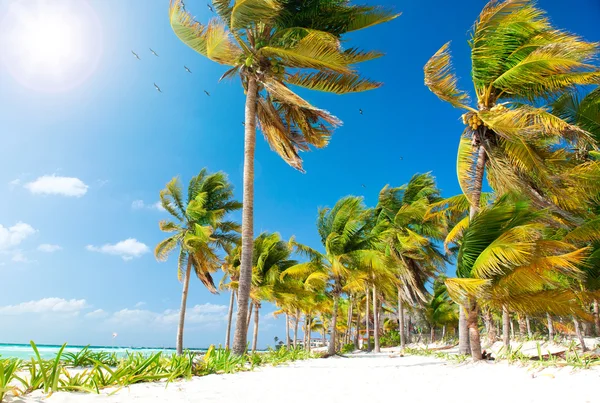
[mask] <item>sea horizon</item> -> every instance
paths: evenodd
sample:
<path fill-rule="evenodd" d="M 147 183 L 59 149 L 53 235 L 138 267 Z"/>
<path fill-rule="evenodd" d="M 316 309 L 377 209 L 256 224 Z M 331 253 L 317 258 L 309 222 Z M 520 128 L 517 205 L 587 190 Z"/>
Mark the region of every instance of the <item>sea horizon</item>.
<path fill-rule="evenodd" d="M 87 347 L 90 351 L 98 352 L 102 351 L 111 353 L 115 353 L 119 356 L 123 356 L 132 351 L 150 354 L 158 352 L 175 352 L 175 347 L 159 347 L 155 346 L 151 347 L 119 346 L 85 345 L 72 345 L 68 344 L 65 348 L 64 352 L 77 352 Z M 13 358 L 28 359 L 35 356 L 32 346 L 28 343 L 0 343 L 0 357 L 5 358 Z M 41 357 L 45 359 L 55 357 L 63 344 L 45 344 L 41 343 L 36 345 Z M 208 347 L 204 348 L 197 348 L 193 347 L 185 349 L 194 352 L 202 352 L 207 351 Z"/>

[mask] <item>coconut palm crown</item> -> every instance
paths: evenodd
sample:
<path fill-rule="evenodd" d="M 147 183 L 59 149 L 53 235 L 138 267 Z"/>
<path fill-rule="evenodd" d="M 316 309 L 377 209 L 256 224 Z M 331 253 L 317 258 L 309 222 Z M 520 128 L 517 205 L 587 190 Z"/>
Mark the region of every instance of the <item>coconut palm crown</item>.
<path fill-rule="evenodd" d="M 463 116 L 465 128 L 460 141 L 457 163 L 459 180 L 463 192 L 471 197 L 472 215 L 478 208 L 484 169 L 490 184 L 499 194 L 516 190 L 523 192 L 539 207 L 550 208 L 567 220 L 574 220 L 568 212 L 582 213 L 586 209 L 585 205 L 597 184 L 595 164 L 582 162 L 573 151 L 595 147 L 594 139 L 587 130 L 551 113 L 550 106 L 557 96 L 581 86 L 600 82 L 600 72 L 594 61 L 598 51 L 598 44 L 588 42 L 577 36 L 554 28 L 543 11 L 535 7 L 532 0 L 492 0 L 485 6 L 473 27 L 470 41 L 472 69 L 471 74 L 476 96 L 475 106 L 470 103 L 468 93 L 458 88 L 456 75 L 452 71 L 448 43 L 438 50 L 425 66 L 425 85 L 441 99 L 456 107 L 467 111 Z"/>
<path fill-rule="evenodd" d="M 221 78 L 239 76 L 246 92 L 250 81 L 258 81 L 258 96 L 256 114 L 260 128 L 270 146 L 290 165 L 299 170 L 303 170 L 299 151 L 309 151 L 310 146 L 321 148 L 327 146 L 333 129 L 342 122 L 326 111 L 315 107 L 293 92 L 287 85 L 340 94 L 364 91 L 379 88 L 382 84 L 360 76 L 354 68 L 355 64 L 381 57 L 383 53 L 342 47 L 340 35 L 392 20 L 397 14 L 373 6 L 350 6 L 347 1 L 249 0 L 216 0 L 212 3 L 219 18 L 212 20 L 206 25 L 196 22 L 186 10 L 182 0 L 171 0 L 170 13 L 171 26 L 178 37 L 191 48 L 213 61 L 230 67 Z"/>

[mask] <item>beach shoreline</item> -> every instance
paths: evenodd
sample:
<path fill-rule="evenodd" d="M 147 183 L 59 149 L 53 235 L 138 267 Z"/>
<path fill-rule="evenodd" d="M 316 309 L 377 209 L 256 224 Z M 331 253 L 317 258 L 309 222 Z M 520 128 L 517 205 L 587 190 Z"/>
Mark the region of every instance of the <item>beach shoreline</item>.
<path fill-rule="evenodd" d="M 68 392 L 58 392 L 48 397 L 39 391 L 22 397 L 8 398 L 8 402 L 31 403 L 38 402 L 61 403 L 81 403 L 104 402 L 116 403 L 147 402 L 189 402 L 201 400 L 205 402 L 297 402 L 316 401 L 339 402 L 382 402 L 397 398 L 412 402 L 430 402 L 442 398 L 447 402 L 502 402 L 517 395 L 519 402 L 555 401 L 586 402 L 598 401 L 596 393 L 592 387 L 600 378 L 600 369 L 575 370 L 569 367 L 530 368 L 503 362 L 452 363 L 438 358 L 413 355 L 402 356 L 388 352 L 378 354 L 364 353 L 351 354 L 347 356 L 299 361 L 275 367 L 262 367 L 253 371 L 219 375 L 210 375 L 170 383 L 162 382 L 136 384 L 121 389 L 113 388 L 103 390 L 99 395 Z M 498 388 L 500 379 L 507 388 Z"/>

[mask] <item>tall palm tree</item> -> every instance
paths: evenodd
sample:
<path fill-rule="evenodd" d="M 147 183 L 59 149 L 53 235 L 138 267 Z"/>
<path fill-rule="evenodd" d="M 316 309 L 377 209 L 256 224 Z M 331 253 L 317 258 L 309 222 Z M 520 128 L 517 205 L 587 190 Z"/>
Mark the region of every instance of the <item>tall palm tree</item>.
<path fill-rule="evenodd" d="M 238 294 L 238 310 L 233 352 L 240 354 L 246 350 L 246 320 L 251 281 L 253 230 L 253 195 L 255 139 L 257 122 L 269 144 L 288 164 L 302 172 L 302 161 L 297 152 L 309 150 L 311 146 L 321 148 L 326 146 L 333 131 L 341 122 L 328 112 L 315 107 L 290 90 L 287 85 L 340 94 L 365 91 L 377 88 L 382 84 L 362 77 L 352 68 L 355 64 L 380 57 L 382 53 L 342 47 L 340 38 L 344 34 L 392 20 L 399 15 L 371 6 L 352 6 L 345 0 L 233 0 L 212 0 L 218 18 L 205 25 L 200 24 L 186 11 L 182 0 L 170 0 L 170 23 L 176 35 L 187 45 L 210 60 L 230 67 L 221 78 L 239 76 L 246 96 L 243 210 L 242 225 L 242 263 Z"/>
<path fill-rule="evenodd" d="M 178 177 L 173 178 L 160 193 L 161 206 L 173 217 L 171 221 L 163 220 L 158 224 L 161 230 L 172 234 L 157 245 L 155 249 L 156 260 L 165 261 L 171 252 L 179 247 L 178 270 L 178 279 L 183 281 L 183 287 L 176 345 L 177 355 L 183 352 L 183 334 L 188 291 L 192 267 L 198 277 L 211 293 L 217 293 L 211 274 L 217 270 L 221 263 L 218 253 L 219 250 L 230 251 L 239 241 L 239 225 L 227 219 L 227 214 L 241 208 L 241 204 L 233 199 L 233 188 L 224 172 L 209 174 L 206 169 L 202 169 L 199 174 L 191 179 L 188 186 L 187 198 L 184 198 L 182 187 Z"/>
<path fill-rule="evenodd" d="M 487 171 L 488 182 L 500 194 L 516 190 L 524 193 L 539 207 L 550 208 L 569 221 L 578 221 L 573 212 L 580 213 L 585 211 L 586 205 L 597 186 L 597 166 L 584 163 L 569 149 L 592 148 L 592 139 L 588 132 L 549 112 L 546 107 L 556 95 L 580 85 L 598 82 L 600 73 L 592 61 L 597 53 L 597 45 L 553 27 L 542 10 L 536 8 L 532 0 L 491 0 L 483 9 L 474 25 L 470 40 L 472 75 L 477 99 L 476 105 L 470 106 L 468 94 L 457 87 L 457 78 L 452 70 L 448 42 L 438 50 L 425 66 L 425 84 L 441 99 L 456 107 L 468 111 L 462 116 L 466 127 L 460 139 L 457 162 L 458 179 L 463 193 L 469 196 L 471 219 L 479 209 L 484 177 Z M 596 172 L 595 180 L 589 180 L 590 170 Z M 461 338 L 461 345 L 465 346 L 465 339 Z M 461 320 L 465 313 L 461 310 Z"/>
<path fill-rule="evenodd" d="M 481 359 L 481 347 L 478 324 L 478 309 L 482 304 L 496 309 L 511 310 L 524 313 L 544 313 L 549 310 L 560 315 L 576 314 L 580 312 L 576 293 L 569 287 L 567 279 L 581 279 L 583 275 L 579 267 L 585 260 L 587 252 L 585 248 L 578 249 L 566 242 L 547 238 L 545 231 L 552 217 L 547 210 L 532 209 L 531 202 L 513 194 L 501 196 L 492 206 L 484 208 L 475 215 L 463 233 L 457 259 L 457 277 L 444 281 L 453 300 L 466 308 L 471 351 L 474 360 Z"/>

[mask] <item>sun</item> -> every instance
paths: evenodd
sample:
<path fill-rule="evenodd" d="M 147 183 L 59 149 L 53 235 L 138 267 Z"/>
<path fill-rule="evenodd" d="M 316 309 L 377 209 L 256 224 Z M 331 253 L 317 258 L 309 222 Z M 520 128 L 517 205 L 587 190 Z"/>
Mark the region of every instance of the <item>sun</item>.
<path fill-rule="evenodd" d="M 5 67 L 19 83 L 33 89 L 52 92 L 69 90 L 84 82 L 94 71 L 98 63 L 102 49 L 100 25 L 94 11 L 85 0 L 27 0 L 9 3 L 8 12 L 0 23 L 1 46 L 3 50 L 1 57 Z"/>

